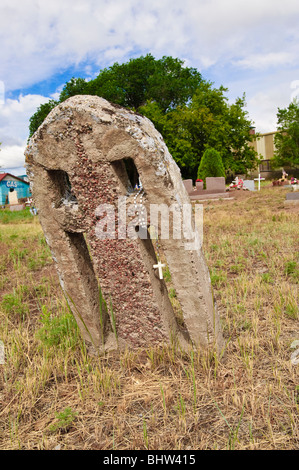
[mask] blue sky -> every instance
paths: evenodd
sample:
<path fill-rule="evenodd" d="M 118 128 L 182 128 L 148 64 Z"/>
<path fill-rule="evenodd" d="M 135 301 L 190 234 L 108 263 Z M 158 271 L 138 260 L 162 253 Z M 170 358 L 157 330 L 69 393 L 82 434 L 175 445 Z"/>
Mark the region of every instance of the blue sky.
<path fill-rule="evenodd" d="M 223 85 L 229 89 L 227 96 L 232 102 L 245 91 L 248 113 L 260 133 L 276 130 L 276 109 L 288 106 L 292 98 L 299 95 L 299 0 L 226 0 L 102 0 L 22 0 L 0 0 L 0 42 L 1 46 L 0 67 L 0 139 L 2 143 L 0 155 L 0 167 L 16 174 L 24 173 L 24 151 L 28 135 L 29 118 L 40 104 L 57 97 L 66 81 L 73 77 L 94 78 L 102 68 L 150 53 L 157 58 L 168 55 L 184 60 L 187 66 L 196 67 L 202 74 L 203 78 L 214 82 L 215 86 Z"/>

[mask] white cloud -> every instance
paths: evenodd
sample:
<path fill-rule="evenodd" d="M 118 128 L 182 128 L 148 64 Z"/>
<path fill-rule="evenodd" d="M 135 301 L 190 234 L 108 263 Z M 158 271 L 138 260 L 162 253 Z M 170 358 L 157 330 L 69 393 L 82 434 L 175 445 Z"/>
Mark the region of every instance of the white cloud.
<path fill-rule="evenodd" d="M 281 76 L 279 80 L 275 83 L 268 81 L 268 87 L 261 91 L 259 91 L 252 95 L 248 101 L 247 106 L 250 116 L 254 118 L 257 132 L 268 132 L 276 130 L 277 122 L 277 116 L 278 108 L 283 108 L 287 107 L 294 97 L 299 95 L 299 80 L 295 80 L 294 82 L 289 81 L 286 76 Z"/>
<path fill-rule="evenodd" d="M 264 54 L 252 54 L 242 59 L 233 62 L 237 66 L 251 69 L 255 69 L 259 70 L 264 69 L 268 69 L 274 67 L 280 67 L 290 65 L 294 63 L 296 59 L 295 55 L 289 52 L 281 51 L 283 52 L 272 52 Z"/>
<path fill-rule="evenodd" d="M 290 97 L 290 101 L 297 100 L 298 102 L 299 98 L 299 79 L 297 80 L 293 80 L 290 85 L 292 90 L 293 90 Z"/>
<path fill-rule="evenodd" d="M 18 0 L 2 0 L 0 8 L 1 24 L 0 38 L 2 47 L 0 79 L 5 81 L 6 89 L 14 89 L 30 85 L 35 82 L 45 79 L 58 70 L 88 60 L 95 62 L 101 66 L 109 65 L 115 60 L 125 60 L 136 51 L 151 52 L 156 56 L 169 55 L 188 58 L 204 69 L 219 61 L 239 60 L 241 65 L 250 65 L 254 54 L 268 55 L 271 60 L 271 53 L 280 54 L 298 54 L 298 5 L 296 1 L 286 0 L 283 3 L 277 0 L 252 1 L 232 0 L 225 2 L 221 0 L 166 0 L 160 1 L 124 0 L 84 0 L 53 0 L 49 3 L 42 0 L 29 0 L 22 2 Z M 293 50 L 289 52 L 290 43 Z"/>
<path fill-rule="evenodd" d="M 12 168 L 15 167 L 23 166 L 24 162 L 24 152 L 29 132 L 28 127 L 30 118 L 41 104 L 47 102 L 48 98 L 38 95 L 20 95 L 18 99 L 8 99 L 4 101 L 4 105 L 0 106 L 0 142 L 2 142 L 0 154 L 0 166 L 5 168 L 8 167 Z"/>
<path fill-rule="evenodd" d="M 183 58 L 188 65 L 199 69 L 205 78 L 211 78 L 207 75 L 213 72 L 224 86 L 228 86 L 233 93 L 242 86 L 248 98 L 248 110 L 253 113 L 253 119 L 265 127 L 273 126 L 277 106 L 287 106 L 289 97 L 294 90 L 284 91 L 291 82 L 299 79 L 299 7 L 298 0 L 226 0 L 125 0 L 53 0 L 49 2 L 42 0 L 1 0 L 0 9 L 1 26 L 0 37 L 1 50 L 0 81 L 4 83 L 6 90 L 17 90 L 31 86 L 71 67 L 82 64 L 88 77 L 92 77 L 94 67 L 103 68 L 116 61 L 123 62 L 134 56 L 151 52 L 156 58 L 166 55 Z M 37 95 L 21 96 L 14 100 L 8 100 L 2 105 L 0 88 L 0 139 L 5 145 L 22 146 L 27 138 L 29 119 L 39 105 L 50 98 Z M 61 88 L 55 88 L 50 97 L 57 98 Z M 268 71 L 275 77 L 274 83 Z M 6 155 L 12 155 L 7 147 Z M 20 155 L 15 147 L 12 151 Z"/>
<path fill-rule="evenodd" d="M 18 140 L 24 141 L 28 136 L 28 131 L 29 119 L 41 104 L 47 102 L 49 98 L 38 95 L 20 95 L 18 99 L 9 99 L 5 100 L 4 105 L 0 107 L 0 140 L 4 145 L 9 140 L 13 139 L 17 134 Z"/>
<path fill-rule="evenodd" d="M 0 168 L 5 168 L 3 169 L 12 168 L 16 168 L 24 166 L 24 155 L 25 145 L 12 145 L 10 146 L 1 146 L 0 155 Z"/>
<path fill-rule="evenodd" d="M 262 132 L 274 131 L 276 128 L 276 114 L 277 110 L 273 106 L 273 96 L 264 92 L 260 92 L 253 96 L 248 103 L 248 107 L 251 111 L 251 115 L 256 115 L 255 123 L 257 132 Z"/>

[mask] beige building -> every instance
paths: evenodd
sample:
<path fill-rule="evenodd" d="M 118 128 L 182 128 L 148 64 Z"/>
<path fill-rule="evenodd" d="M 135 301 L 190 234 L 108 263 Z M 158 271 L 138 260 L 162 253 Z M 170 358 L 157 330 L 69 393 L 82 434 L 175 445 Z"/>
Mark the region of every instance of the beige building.
<path fill-rule="evenodd" d="M 254 148 L 262 159 L 260 166 L 260 172 L 269 172 L 273 171 L 271 167 L 271 161 L 274 156 L 275 148 L 274 141 L 274 137 L 277 131 L 265 133 L 259 135 L 256 140 L 253 141 L 252 144 Z"/>
<path fill-rule="evenodd" d="M 263 133 L 259 134 L 256 140 L 254 140 L 251 144 L 258 154 L 261 159 L 261 162 L 258 169 L 250 173 L 250 177 L 257 177 L 259 172 L 261 173 L 261 177 L 268 179 L 274 179 L 282 177 L 282 168 L 273 168 L 270 161 L 274 158 L 275 148 L 274 140 L 275 136 L 278 131 L 272 131 L 274 132 Z M 299 170 L 294 168 L 284 167 L 289 176 L 296 176 L 298 179 Z M 251 133 L 255 134 L 254 128 L 252 128 Z"/>

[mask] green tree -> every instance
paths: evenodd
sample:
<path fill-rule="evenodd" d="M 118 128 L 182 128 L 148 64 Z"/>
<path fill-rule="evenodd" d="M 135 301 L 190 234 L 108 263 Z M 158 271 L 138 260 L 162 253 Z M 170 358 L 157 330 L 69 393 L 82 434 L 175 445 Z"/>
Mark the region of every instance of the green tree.
<path fill-rule="evenodd" d="M 294 167 L 299 166 L 299 103 L 296 99 L 291 102 L 287 108 L 283 109 L 278 108 L 277 117 L 277 128 L 278 132 L 276 133 L 274 138 L 275 148 L 273 163 L 275 167 L 287 166 Z"/>
<path fill-rule="evenodd" d="M 156 69 L 156 60 L 150 55 L 147 56 L 129 60 L 129 62 L 122 64 L 116 63 L 110 67 L 102 70 L 99 74 L 93 81 L 89 83 L 89 93 L 93 95 L 97 95 L 119 105 L 133 109 L 137 111 L 139 107 L 146 102 L 149 85 L 149 77 L 155 73 Z"/>
<path fill-rule="evenodd" d="M 88 81 L 81 78 L 72 78 L 64 87 L 60 95 L 58 102 L 51 100 L 47 103 L 40 106 L 34 115 L 30 118 L 29 137 L 34 133 L 54 106 L 72 96 L 80 94 L 95 95 L 102 97 L 114 103 L 140 112 L 140 108 L 149 103 L 156 103 L 163 113 L 180 105 L 186 104 L 192 97 L 202 79 L 201 75 L 195 68 L 184 67 L 184 61 L 166 56 L 161 59 L 157 60 L 150 54 L 129 61 L 123 64 L 115 63 L 111 67 L 103 69 L 94 80 Z"/>
<path fill-rule="evenodd" d="M 199 165 L 197 177 L 205 182 L 207 177 L 225 177 L 225 170 L 220 153 L 216 150 L 212 148 L 207 148 L 203 154 Z"/>
<path fill-rule="evenodd" d="M 106 99 L 120 105 L 139 111 L 140 107 L 145 105 L 148 101 L 157 103 L 163 112 L 179 105 L 187 102 L 192 96 L 202 79 L 200 74 L 195 68 L 184 67 L 184 62 L 181 60 L 165 56 L 157 61 L 150 53 L 145 56 L 129 60 L 127 63 L 121 64 L 116 63 L 107 69 L 102 70 L 94 80 L 88 83 L 89 94 L 101 96 Z"/>
<path fill-rule="evenodd" d="M 235 174 L 246 174 L 248 170 L 256 168 L 259 161 L 257 152 L 254 149 L 252 145 L 253 140 L 258 136 L 251 134 L 252 122 L 249 118 L 248 113 L 245 109 L 246 103 L 246 98 L 244 93 L 242 97 L 237 98 L 235 102 L 228 107 L 227 121 L 228 127 L 228 132 L 226 136 L 224 147 L 221 152 L 226 171 Z"/>
<path fill-rule="evenodd" d="M 150 103 L 140 108 L 140 112 L 152 120 L 156 127 L 162 135 L 172 155 L 181 169 L 183 178 L 189 178 L 196 179 L 198 167 L 204 152 L 208 148 L 213 148 L 221 153 L 226 173 L 246 173 L 248 169 L 254 168 L 257 164 L 257 154 L 251 144 L 254 137 L 250 132 L 252 124 L 245 109 L 245 96 L 236 99 L 235 103 L 229 104 L 225 94 L 227 89 L 222 86 L 214 88 L 210 82 L 202 80 L 190 101 L 185 105 L 179 106 L 164 113 L 156 103 Z"/>
<path fill-rule="evenodd" d="M 62 102 L 69 98 L 69 97 L 82 94 L 89 94 L 88 91 L 88 83 L 85 79 L 81 78 L 74 78 L 74 77 L 68 82 L 67 82 L 63 89 L 61 93 L 60 92 L 59 102 Z"/>

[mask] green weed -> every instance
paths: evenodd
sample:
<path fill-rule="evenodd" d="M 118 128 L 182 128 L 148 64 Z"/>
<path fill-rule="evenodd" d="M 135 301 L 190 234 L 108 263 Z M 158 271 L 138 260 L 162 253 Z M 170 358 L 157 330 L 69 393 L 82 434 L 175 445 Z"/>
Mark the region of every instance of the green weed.
<path fill-rule="evenodd" d="M 165 282 L 171 282 L 171 275 L 168 267 L 166 267 L 165 272 L 164 270 L 163 277 Z"/>
<path fill-rule="evenodd" d="M 63 432 L 67 432 L 71 425 L 72 425 L 76 418 L 78 413 L 73 411 L 70 407 L 66 407 L 62 412 L 56 414 L 56 422 L 49 426 L 49 431 L 53 433 L 59 431 Z"/>
<path fill-rule="evenodd" d="M 270 274 L 271 273 L 263 273 L 261 276 L 261 278 L 262 282 L 270 284 L 274 284 L 274 280 Z"/>
<path fill-rule="evenodd" d="M 219 287 L 225 283 L 226 283 L 227 279 L 227 277 L 226 273 L 222 271 L 216 272 L 217 271 L 212 271 L 212 272 L 210 275 L 212 285 L 215 286 Z"/>
<path fill-rule="evenodd" d="M 299 281 L 299 267 L 297 262 L 295 261 L 288 261 L 285 265 L 285 269 L 284 271 L 286 275 L 294 281 L 298 283 Z"/>
<path fill-rule="evenodd" d="M 172 300 L 172 298 L 176 298 L 176 292 L 174 288 L 170 288 L 169 291 L 169 296 Z"/>
<path fill-rule="evenodd" d="M 29 309 L 28 305 L 24 301 L 24 296 L 27 289 L 20 287 L 12 290 L 14 291 L 10 294 L 4 295 L 1 304 L 2 309 L 8 316 L 13 317 L 11 316 L 19 317 L 19 319 L 24 320 L 29 313 Z"/>
<path fill-rule="evenodd" d="M 50 251 L 48 247 L 43 245 L 42 245 L 40 249 L 36 250 L 34 254 L 28 258 L 27 266 L 30 271 L 35 271 L 40 269 L 48 264 L 52 263 L 52 259 Z"/>
<path fill-rule="evenodd" d="M 232 265 L 230 267 L 230 271 L 232 274 L 236 274 L 241 273 L 244 269 L 244 265 L 240 264 L 239 262 L 238 264 Z"/>
<path fill-rule="evenodd" d="M 296 271 L 297 265 L 296 261 L 288 261 L 285 265 L 285 273 L 288 275 L 292 274 Z"/>
<path fill-rule="evenodd" d="M 286 304 L 285 309 L 285 314 L 290 318 L 295 320 L 298 319 L 299 308 L 296 302 L 294 301 L 290 301 Z"/>
<path fill-rule="evenodd" d="M 40 320 L 43 326 L 37 331 L 37 337 L 45 347 L 50 348 L 52 347 L 59 348 L 64 351 L 75 348 L 79 341 L 80 336 L 77 324 L 73 316 L 68 312 L 60 316 L 53 315 L 46 306 L 42 306 L 42 313 Z"/>

